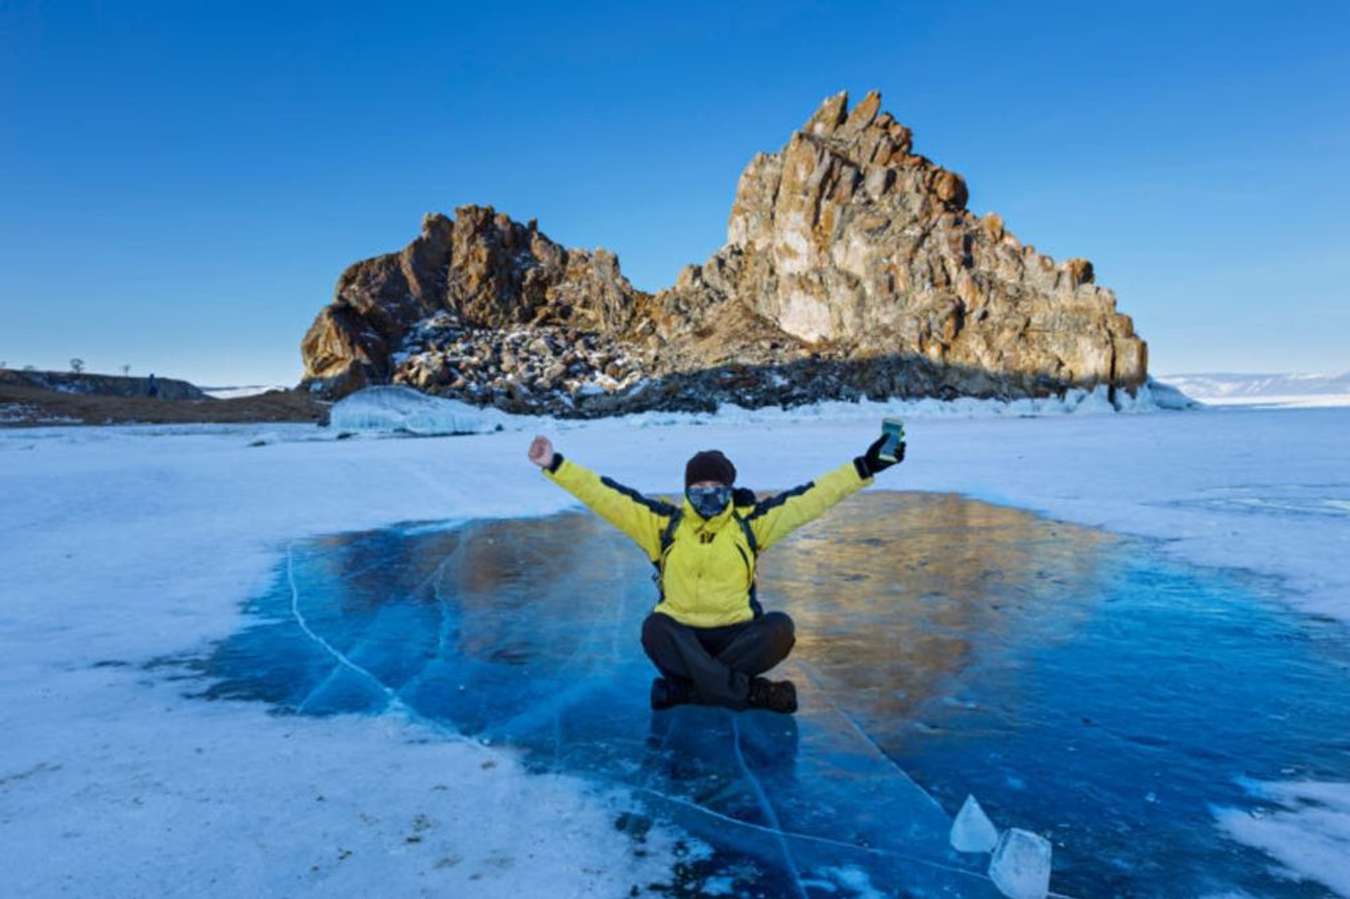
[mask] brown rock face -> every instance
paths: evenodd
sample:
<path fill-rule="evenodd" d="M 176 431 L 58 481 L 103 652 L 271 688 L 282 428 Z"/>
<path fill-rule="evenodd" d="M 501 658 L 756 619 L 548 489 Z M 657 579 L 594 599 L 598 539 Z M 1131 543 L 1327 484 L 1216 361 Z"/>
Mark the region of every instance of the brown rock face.
<path fill-rule="evenodd" d="M 1012 238 L 996 214 L 980 219 L 965 211 L 969 195 L 963 178 L 909 152 L 910 132 L 877 112 L 880 98 L 873 92 L 848 115 L 844 94 L 830 98 L 779 154 L 756 157 L 742 174 L 728 229 L 728 243 L 704 267 L 703 283 L 743 302 L 785 332 L 852 358 L 878 354 L 923 357 L 951 370 L 947 380 L 962 393 L 984 394 L 1002 383 L 1016 392 L 1039 393 L 1047 385 L 1138 387 L 1146 379 L 1146 351 L 1127 316 L 1116 313 L 1114 294 L 1093 284 L 1092 263 L 1078 258 L 1061 265 Z"/>
<path fill-rule="evenodd" d="M 307 384 L 339 397 L 370 383 L 388 383 L 398 369 L 392 358 L 413 327 L 439 313 L 448 312 L 479 327 L 501 329 L 533 323 L 550 322 L 601 331 L 619 331 L 629 322 L 637 293 L 620 272 L 617 257 L 603 249 L 593 253 L 565 249 L 544 236 L 533 221 L 523 226 L 489 207 L 467 206 L 457 209 L 455 220 L 435 212 L 424 217 L 421 234 L 401 251 L 352 264 L 339 278 L 333 302 L 320 313 L 300 344 Z"/>
<path fill-rule="evenodd" d="M 701 266 L 686 266 L 674 286 L 653 297 L 631 288 L 612 253 L 565 250 L 537 230 L 484 207 L 461 207 L 453 220 L 436 213 L 425 218 L 421 235 L 402 251 L 357 263 L 341 275 L 334 302 L 321 312 L 302 343 L 308 386 L 334 396 L 389 380 L 508 409 L 567 415 L 598 415 L 654 408 L 714 408 L 718 402 L 789 405 L 818 399 L 925 395 L 1030 396 L 1100 385 L 1132 391 L 1146 380 L 1146 347 L 1084 258 L 1059 263 L 1018 242 L 996 213 L 979 218 L 967 212 L 968 188 L 962 177 L 912 153 L 912 132 L 882 111 L 875 91 L 850 110 L 844 93 L 829 98 L 777 154 L 757 154 L 742 173 L 729 219 L 727 243 Z"/>

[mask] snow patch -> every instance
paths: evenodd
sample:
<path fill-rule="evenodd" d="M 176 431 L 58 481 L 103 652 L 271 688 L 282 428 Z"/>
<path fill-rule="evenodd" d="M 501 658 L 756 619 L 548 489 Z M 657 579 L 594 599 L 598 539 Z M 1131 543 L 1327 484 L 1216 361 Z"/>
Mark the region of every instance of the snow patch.
<path fill-rule="evenodd" d="M 1106 385 L 1091 390 L 1073 389 L 1061 396 L 1010 400 L 986 399 L 966 397 L 950 400 L 931 398 L 846 401 L 830 400 L 785 409 L 774 406 L 747 408 L 727 402 L 711 413 L 648 411 L 616 417 L 615 421 L 636 427 L 726 424 L 779 424 L 835 421 L 878 420 L 883 417 L 920 418 L 981 418 L 1154 413 L 1165 410 L 1191 408 L 1195 405 L 1177 399 L 1177 393 L 1165 388 L 1160 392 L 1147 383 L 1132 396 L 1122 391 L 1117 393 L 1114 404 Z"/>
<path fill-rule="evenodd" d="M 1293 879 L 1318 883 L 1342 897 L 1350 897 L 1350 788 L 1348 783 L 1309 781 L 1263 782 L 1246 780 L 1241 784 L 1253 798 L 1267 802 L 1267 806 L 1244 810 L 1225 807 L 1213 809 L 1218 827 L 1233 840 L 1266 853 L 1279 863 L 1283 872 Z"/>
<path fill-rule="evenodd" d="M 1067 415 L 1135 414 L 1194 407 L 1185 397 L 1163 385 L 1145 384 L 1133 396 L 1119 391 L 1113 403 L 1108 387 L 1069 390 L 1063 396 L 1009 400 L 966 398 L 943 400 L 932 398 L 847 401 L 831 400 L 784 409 L 776 406 L 746 408 L 729 402 L 710 413 L 662 411 L 637 412 L 605 419 L 632 428 L 725 424 L 734 425 L 770 425 L 815 422 L 878 420 L 884 417 L 931 418 L 1033 417 Z M 339 431 L 397 433 L 420 436 L 517 431 L 542 428 L 573 429 L 589 426 L 587 420 L 516 414 L 425 394 L 405 386 L 376 386 L 353 393 L 332 407 L 330 425 Z M 597 395 L 618 389 L 621 385 L 603 375 L 577 388 L 578 397 Z M 640 380 L 628 389 L 641 390 L 647 383 Z"/>
<path fill-rule="evenodd" d="M 831 878 L 833 883 L 827 881 L 827 889 L 831 892 L 835 892 L 835 884 L 841 886 L 850 891 L 856 899 L 886 899 L 886 894 L 876 888 L 866 872 L 854 866 L 842 866 L 822 869 L 822 873 Z"/>
<path fill-rule="evenodd" d="M 19 403 L 0 403 L 0 426 L 11 424 L 46 425 L 79 424 L 79 419 L 66 416 L 55 416 L 47 415 L 39 408 Z"/>

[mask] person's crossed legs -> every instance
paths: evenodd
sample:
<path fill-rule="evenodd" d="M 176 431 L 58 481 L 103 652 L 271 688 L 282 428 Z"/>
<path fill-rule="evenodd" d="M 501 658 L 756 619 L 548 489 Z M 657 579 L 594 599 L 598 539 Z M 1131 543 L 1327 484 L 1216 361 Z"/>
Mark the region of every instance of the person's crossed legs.
<path fill-rule="evenodd" d="M 691 685 L 700 702 L 742 709 L 751 705 L 752 689 L 757 676 L 771 669 L 788 656 L 795 642 L 794 626 L 791 618 L 783 612 L 769 612 L 749 621 L 723 627 L 696 628 L 685 625 L 664 614 L 652 613 L 643 623 L 642 644 L 648 656 L 666 678 Z"/>

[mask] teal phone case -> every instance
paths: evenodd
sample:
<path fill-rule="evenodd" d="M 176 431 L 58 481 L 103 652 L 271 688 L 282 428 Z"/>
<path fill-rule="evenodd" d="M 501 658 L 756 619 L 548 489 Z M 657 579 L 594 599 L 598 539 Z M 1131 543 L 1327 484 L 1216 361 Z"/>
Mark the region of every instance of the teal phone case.
<path fill-rule="evenodd" d="M 904 441 L 904 429 L 903 422 L 899 419 L 888 419 L 883 419 L 883 434 L 887 438 L 882 447 L 879 454 L 881 459 L 888 462 L 896 462 L 899 444 Z"/>

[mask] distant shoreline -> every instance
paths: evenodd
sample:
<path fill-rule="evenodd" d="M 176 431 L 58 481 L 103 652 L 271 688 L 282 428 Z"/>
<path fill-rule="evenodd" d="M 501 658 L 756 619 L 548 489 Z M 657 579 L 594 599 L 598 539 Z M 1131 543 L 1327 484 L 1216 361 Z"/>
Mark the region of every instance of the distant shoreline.
<path fill-rule="evenodd" d="M 328 405 L 305 392 L 296 390 L 275 390 L 230 398 L 168 399 L 145 396 L 118 396 L 68 392 L 0 381 L 0 428 L 37 427 L 60 425 L 90 425 L 204 423 L 242 424 L 278 422 L 325 423 L 328 416 Z"/>

